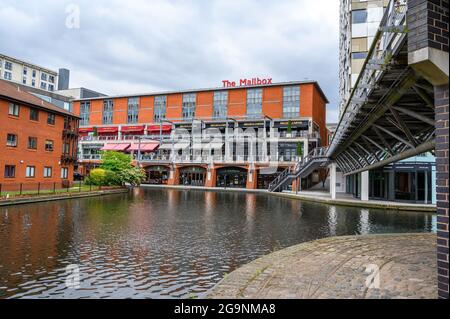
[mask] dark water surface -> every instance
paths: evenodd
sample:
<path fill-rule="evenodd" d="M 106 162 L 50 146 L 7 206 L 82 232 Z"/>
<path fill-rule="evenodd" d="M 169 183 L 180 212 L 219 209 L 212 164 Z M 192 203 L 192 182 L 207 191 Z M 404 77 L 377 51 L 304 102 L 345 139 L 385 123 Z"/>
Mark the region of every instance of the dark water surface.
<path fill-rule="evenodd" d="M 399 213 L 391 211 L 340 207 L 303 202 L 260 194 L 169 190 L 136 189 L 129 194 L 61 201 L 11 207 L 0 209 L 0 298 L 180 298 L 199 296 L 214 285 L 227 273 L 261 256 L 276 250 L 303 242 L 330 236 L 377 233 L 410 232 L 429 232 L 435 230 L 435 215 L 416 213 Z M 67 288 L 66 281 L 67 277 L 66 266 L 75 264 L 79 267 L 80 289 Z"/>

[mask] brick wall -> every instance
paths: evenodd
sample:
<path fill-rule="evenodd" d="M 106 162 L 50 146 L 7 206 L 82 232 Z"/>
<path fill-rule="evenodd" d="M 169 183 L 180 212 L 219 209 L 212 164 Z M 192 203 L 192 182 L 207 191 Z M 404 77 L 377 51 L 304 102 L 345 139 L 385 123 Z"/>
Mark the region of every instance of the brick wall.
<path fill-rule="evenodd" d="M 421 49 L 426 47 L 430 47 L 447 52 L 449 52 L 449 44 L 448 31 L 449 17 L 448 0 L 408 0 L 408 7 L 407 21 L 408 29 L 408 51 L 410 52 Z"/>
<path fill-rule="evenodd" d="M 449 236 L 449 145 L 449 89 L 448 85 L 435 87 L 436 132 L 436 152 L 437 174 L 437 207 L 438 249 L 437 253 L 438 263 L 438 281 L 439 297 L 448 299 L 449 289 Z"/>

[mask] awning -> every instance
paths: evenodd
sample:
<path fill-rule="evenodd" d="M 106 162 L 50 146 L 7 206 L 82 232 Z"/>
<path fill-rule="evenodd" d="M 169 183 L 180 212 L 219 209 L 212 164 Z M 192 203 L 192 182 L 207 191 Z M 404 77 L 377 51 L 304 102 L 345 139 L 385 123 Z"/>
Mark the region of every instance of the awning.
<path fill-rule="evenodd" d="M 145 126 L 141 125 L 142 126 L 122 126 L 121 131 L 125 133 L 128 132 L 143 132 L 145 130 Z"/>
<path fill-rule="evenodd" d="M 94 131 L 94 128 L 92 127 L 87 127 L 85 128 L 79 128 L 79 133 L 89 133 Z"/>
<path fill-rule="evenodd" d="M 123 151 L 127 150 L 130 146 L 130 144 L 107 144 L 100 150 L 105 151 Z"/>
<path fill-rule="evenodd" d="M 149 133 L 150 132 L 154 133 L 156 132 L 160 132 L 161 130 L 161 126 L 159 125 L 149 125 L 147 129 Z M 171 132 L 172 130 L 172 126 L 170 125 L 162 125 L 162 132 Z"/>
<path fill-rule="evenodd" d="M 153 143 L 141 143 L 139 146 L 139 143 L 135 143 L 131 144 L 131 147 L 127 150 L 132 151 L 138 151 L 140 147 L 140 151 L 143 152 L 152 152 L 156 150 L 158 148 L 159 144 L 160 143 L 155 142 Z"/>
<path fill-rule="evenodd" d="M 118 131 L 118 127 L 99 127 L 101 128 L 97 128 L 97 132 L 100 133 L 117 133 Z"/>

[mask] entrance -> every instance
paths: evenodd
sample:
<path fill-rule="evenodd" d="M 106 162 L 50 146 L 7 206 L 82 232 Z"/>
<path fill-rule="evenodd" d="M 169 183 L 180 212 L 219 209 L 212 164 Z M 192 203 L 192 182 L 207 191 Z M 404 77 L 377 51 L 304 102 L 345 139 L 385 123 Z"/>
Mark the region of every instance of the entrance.
<path fill-rule="evenodd" d="M 217 187 L 236 188 L 246 188 L 247 176 L 247 170 L 243 168 L 233 167 L 231 168 L 222 168 L 217 170 L 217 184 L 216 182 Z"/>
<path fill-rule="evenodd" d="M 269 184 L 275 180 L 278 176 L 281 173 L 286 169 L 280 168 L 276 171 L 278 172 L 268 174 L 264 174 L 265 169 L 261 168 L 258 174 L 257 183 L 257 188 L 260 189 L 267 189 L 269 188 Z"/>
<path fill-rule="evenodd" d="M 206 175 L 206 169 L 201 167 L 189 167 L 181 169 L 180 174 L 180 185 L 191 186 L 203 186 L 205 185 Z"/>
<path fill-rule="evenodd" d="M 147 180 L 146 178 L 146 183 L 156 185 L 163 185 L 167 184 L 169 177 L 169 170 L 167 167 L 161 166 L 152 166 L 154 167 L 149 167 L 144 170 L 146 170 Z"/>

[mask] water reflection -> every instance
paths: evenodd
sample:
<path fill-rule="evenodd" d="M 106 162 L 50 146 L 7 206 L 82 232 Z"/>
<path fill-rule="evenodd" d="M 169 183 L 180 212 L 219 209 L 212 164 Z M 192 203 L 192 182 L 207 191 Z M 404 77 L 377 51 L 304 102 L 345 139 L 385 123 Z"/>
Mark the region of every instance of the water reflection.
<path fill-rule="evenodd" d="M 0 209 L 0 297 L 65 298 L 135 298 L 188 297 L 193 294 L 200 294 L 210 288 L 227 273 L 260 256 L 275 250 L 303 242 L 329 236 L 394 232 L 428 232 L 436 229 L 436 218 L 432 215 L 328 206 L 269 196 L 262 194 L 228 193 L 174 190 L 137 190 L 129 194 L 18 206 Z M 65 288 L 65 266 L 76 263 L 80 266 L 81 288 L 77 290 Z"/>

